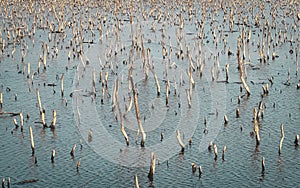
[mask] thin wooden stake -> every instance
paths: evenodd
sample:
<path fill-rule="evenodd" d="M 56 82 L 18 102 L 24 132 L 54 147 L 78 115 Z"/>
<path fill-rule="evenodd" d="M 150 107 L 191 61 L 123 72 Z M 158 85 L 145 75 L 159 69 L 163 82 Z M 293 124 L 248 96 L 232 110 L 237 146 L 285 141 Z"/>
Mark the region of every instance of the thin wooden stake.
<path fill-rule="evenodd" d="M 155 73 L 153 65 L 151 65 L 150 56 L 150 51 L 151 51 L 148 47 L 147 51 L 148 61 L 148 66 L 154 77 L 155 82 L 157 89 L 157 96 L 160 96 L 160 87 L 158 79 L 156 74 Z"/>
<path fill-rule="evenodd" d="M 3 105 L 3 95 L 1 91 L 0 93 L 0 109 L 2 109 Z"/>
<path fill-rule="evenodd" d="M 81 165 L 81 157 L 77 162 L 76 166 L 77 172 L 79 172 L 79 168 Z"/>
<path fill-rule="evenodd" d="M 74 156 L 74 155 L 76 148 L 76 144 L 73 145 L 75 146 L 73 146 L 71 151 L 70 154 L 73 158 Z"/>
<path fill-rule="evenodd" d="M 240 116 L 240 112 L 238 108 L 236 110 L 236 118 L 239 118 Z"/>
<path fill-rule="evenodd" d="M 42 124 L 44 128 L 47 128 L 47 124 L 45 120 L 45 114 L 46 113 L 42 112 L 41 117 Z"/>
<path fill-rule="evenodd" d="M 128 136 L 125 130 L 124 122 L 123 118 L 122 113 L 119 102 L 118 101 L 118 78 L 115 83 L 116 87 L 116 92 L 115 99 L 116 101 L 119 114 L 119 116 L 121 123 L 121 131 L 123 135 L 126 142 L 126 145 L 129 146 L 129 141 Z"/>
<path fill-rule="evenodd" d="M 199 167 L 199 177 L 201 177 L 202 173 L 203 173 L 201 164 Z"/>
<path fill-rule="evenodd" d="M 30 63 L 28 63 L 27 68 L 27 77 L 29 80 L 30 76 Z"/>
<path fill-rule="evenodd" d="M 7 180 L 7 187 L 10 188 L 10 177 L 8 177 Z"/>
<path fill-rule="evenodd" d="M 225 68 L 226 70 L 226 81 L 228 84 L 229 80 L 228 82 L 229 76 L 229 64 L 226 64 Z"/>
<path fill-rule="evenodd" d="M 228 121 L 229 123 L 226 113 L 224 116 L 224 124 L 228 124 Z"/>
<path fill-rule="evenodd" d="M 211 73 L 212 81 L 214 81 L 215 80 L 214 75 L 214 66 L 212 66 L 211 69 Z"/>
<path fill-rule="evenodd" d="M 257 120 L 254 120 L 254 130 L 256 137 L 256 144 L 257 146 L 260 145 L 260 140 L 259 129 Z"/>
<path fill-rule="evenodd" d="M 197 168 L 197 165 L 194 163 L 192 163 L 192 173 L 195 173 Z"/>
<path fill-rule="evenodd" d="M 34 140 L 33 135 L 32 128 L 30 125 L 29 129 L 30 133 L 30 138 L 32 153 L 32 155 L 34 155 L 35 149 Z"/>
<path fill-rule="evenodd" d="M 195 82 L 192 76 L 192 71 L 189 69 L 187 69 L 186 72 L 189 78 L 190 82 L 192 85 L 193 88 L 195 86 Z"/>
<path fill-rule="evenodd" d="M 247 95 L 250 95 L 251 93 L 249 88 L 246 82 L 244 77 L 244 73 L 243 69 L 242 60 L 238 58 L 238 67 L 240 74 L 240 78 L 242 82 L 243 87 L 244 87 L 247 93 Z"/>
<path fill-rule="evenodd" d="M 265 171 L 265 159 L 266 158 L 262 157 L 262 173 L 266 172 Z"/>
<path fill-rule="evenodd" d="M 223 148 L 222 155 L 222 160 L 225 161 L 225 155 L 226 149 L 227 151 L 226 144 Z"/>
<path fill-rule="evenodd" d="M 15 128 L 18 128 L 19 126 L 16 119 L 14 117 L 13 123 L 14 121 Z"/>
<path fill-rule="evenodd" d="M 177 137 L 176 137 L 178 141 L 178 142 L 181 147 L 181 151 L 183 154 L 185 146 L 181 139 L 179 130 L 176 131 Z"/>
<path fill-rule="evenodd" d="M 282 123 L 280 127 L 281 129 L 281 137 L 279 147 L 279 152 L 278 150 L 279 156 L 281 154 L 282 146 L 283 141 L 285 136 L 284 135 L 284 128 Z"/>
<path fill-rule="evenodd" d="M 134 177 L 135 183 L 135 188 L 139 188 L 138 178 L 137 173 Z"/>
<path fill-rule="evenodd" d="M 135 107 L 136 113 L 136 117 L 138 124 L 139 127 L 138 130 L 142 134 L 141 147 L 144 147 L 145 142 L 146 138 L 146 134 L 143 128 L 142 123 L 140 116 L 140 114 L 138 102 L 138 97 L 135 86 L 133 81 L 132 70 L 132 66 L 130 69 L 130 78 L 133 94 Z"/>
<path fill-rule="evenodd" d="M 168 101 L 169 95 L 169 85 L 170 83 L 168 79 L 166 86 L 166 106 L 168 106 L 168 103 L 169 99 Z"/>
<path fill-rule="evenodd" d="M 47 64 L 46 60 L 47 61 L 46 59 L 47 51 L 47 46 L 45 41 L 43 44 L 43 60 L 44 70 L 46 70 Z"/>
<path fill-rule="evenodd" d="M 61 82 L 60 80 L 61 86 L 61 96 L 64 97 L 64 72 L 61 77 Z"/>
<path fill-rule="evenodd" d="M 104 104 L 104 97 L 105 93 L 105 89 L 102 85 L 102 91 L 101 100 L 101 104 Z"/>
<path fill-rule="evenodd" d="M 22 128 L 24 124 L 24 119 L 23 114 L 21 111 L 19 115 L 20 117 L 20 124 Z"/>
<path fill-rule="evenodd" d="M 54 160 L 56 152 L 54 148 L 52 151 L 51 158 L 51 162 L 54 163 Z"/>
<path fill-rule="evenodd" d="M 50 128 L 54 129 L 56 124 L 56 110 L 51 111 L 53 112 L 53 118 L 51 123 Z"/>
<path fill-rule="evenodd" d="M 125 117 L 130 111 L 132 107 L 133 101 L 133 99 L 130 95 L 129 100 L 129 105 L 126 110 L 126 111 L 123 115 L 124 119 Z"/>
<path fill-rule="evenodd" d="M 41 115 L 43 112 L 41 101 L 40 97 L 39 90 L 40 89 L 36 88 L 36 92 L 38 103 L 38 105 L 39 109 Z"/>
<path fill-rule="evenodd" d="M 215 154 L 214 160 L 216 161 L 218 157 L 217 145 L 215 143 L 213 146 L 214 152 L 214 156 Z"/>
<path fill-rule="evenodd" d="M 190 94 L 189 89 L 186 89 L 187 99 L 188 103 L 188 107 L 191 108 L 191 98 Z"/>
<path fill-rule="evenodd" d="M 294 142 L 295 146 L 296 146 L 300 145 L 298 144 L 299 140 L 299 136 L 298 133 L 295 137 L 295 141 Z"/>
<path fill-rule="evenodd" d="M 156 161 L 155 157 L 154 152 L 151 152 L 150 155 L 150 169 L 148 175 L 148 179 L 149 177 L 150 181 L 153 181 L 153 177 L 155 172 L 155 165 L 156 165 L 155 161 Z"/>

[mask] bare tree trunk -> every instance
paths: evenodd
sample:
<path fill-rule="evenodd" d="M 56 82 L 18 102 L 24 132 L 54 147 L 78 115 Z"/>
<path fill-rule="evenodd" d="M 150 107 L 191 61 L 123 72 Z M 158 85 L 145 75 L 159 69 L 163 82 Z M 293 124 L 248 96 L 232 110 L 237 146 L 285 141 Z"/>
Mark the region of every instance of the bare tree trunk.
<path fill-rule="evenodd" d="M 142 125 L 142 121 L 141 121 L 139 108 L 138 103 L 138 98 L 135 86 L 133 81 L 132 70 L 132 66 L 129 71 L 130 72 L 129 76 L 130 74 L 130 78 L 133 94 L 135 107 L 136 113 L 136 118 L 138 123 L 139 129 L 138 127 L 138 132 L 141 132 L 142 136 L 141 145 L 141 147 L 144 147 L 145 142 L 146 138 L 146 133 L 145 133 Z"/>
<path fill-rule="evenodd" d="M 115 93 L 115 101 L 116 99 L 115 103 L 116 102 L 119 113 L 119 115 L 121 123 L 121 131 L 123 135 L 126 142 L 127 146 L 129 145 L 129 141 L 128 136 L 126 132 L 124 127 L 124 123 L 122 113 L 120 107 L 120 105 L 118 101 L 118 78 L 115 83 L 116 92 Z"/>

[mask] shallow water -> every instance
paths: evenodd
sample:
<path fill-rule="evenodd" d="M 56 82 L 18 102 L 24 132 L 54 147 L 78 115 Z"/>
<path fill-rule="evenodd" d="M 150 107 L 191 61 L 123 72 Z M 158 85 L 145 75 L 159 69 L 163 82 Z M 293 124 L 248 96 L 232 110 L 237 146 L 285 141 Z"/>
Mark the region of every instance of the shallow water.
<path fill-rule="evenodd" d="M 71 11 L 76 12 L 75 16 L 74 28 L 78 28 L 80 17 L 83 21 L 85 42 L 92 38 L 93 44 L 83 43 L 84 52 L 81 59 L 76 57 L 68 60 L 68 51 L 78 47 L 70 46 L 69 41 L 72 37 L 72 27 L 65 27 L 65 35 L 52 33 L 51 42 L 48 41 L 49 29 L 40 29 L 47 21 L 37 22 L 36 34 L 31 38 L 27 36 L 16 43 L 16 52 L 12 58 L 11 53 L 14 44 L 9 44 L 1 55 L 0 70 L 0 79 L 4 102 L 2 112 L 23 112 L 25 122 L 23 134 L 20 127 L 14 130 L 13 119 L 18 117 L 0 116 L 0 123 L 0 176 L 11 178 L 12 187 L 134 187 L 134 174 L 138 175 L 140 187 L 212 187 L 249 187 L 288 187 L 297 186 L 300 166 L 299 149 L 294 146 L 295 135 L 299 134 L 300 112 L 300 92 L 296 88 L 300 78 L 296 75 L 296 54 L 299 49 L 299 19 L 296 23 L 296 29 L 292 28 L 294 21 L 293 17 L 284 17 L 287 24 L 287 41 L 293 39 L 294 43 L 280 41 L 274 49 L 271 44 L 270 55 L 274 52 L 279 56 L 275 60 L 269 59 L 266 63 L 260 62 L 257 46 L 262 34 L 259 27 L 254 27 L 255 15 L 261 13 L 259 8 L 255 8 L 252 15 L 244 10 L 257 3 L 251 1 L 243 5 L 236 3 L 237 10 L 243 10 L 242 15 L 249 15 L 247 30 L 251 29 L 252 34 L 250 43 L 246 47 L 246 62 L 251 62 L 254 68 L 247 66 L 247 81 L 252 94 L 248 97 L 243 97 L 239 105 L 236 100 L 246 91 L 240 92 L 240 81 L 236 53 L 237 39 L 242 29 L 241 21 L 236 14 L 233 32 L 229 32 L 228 20 L 223 25 L 223 13 L 218 6 L 212 23 L 212 13 L 206 13 L 204 28 L 205 36 L 201 43 L 197 35 L 199 31 L 197 24 L 201 20 L 202 6 L 214 8 L 214 3 L 204 2 L 193 4 L 195 13 L 189 22 L 186 4 L 171 5 L 160 8 L 171 15 L 169 19 L 159 22 L 156 18 L 158 11 L 144 21 L 139 6 L 148 12 L 156 6 L 143 2 L 135 4 L 134 21 L 133 28 L 134 36 L 138 36 L 137 28 L 143 33 L 145 49 L 151 49 L 151 57 L 161 88 L 161 95 L 157 97 L 153 75 L 149 70 L 149 78 L 146 82 L 144 78 L 141 50 L 135 49 L 130 57 L 131 39 L 131 27 L 128 15 L 119 12 L 120 26 L 120 38 L 116 43 L 115 18 L 100 1 L 97 7 L 88 4 L 64 7 L 65 20 L 73 22 Z M 125 141 L 121 133 L 118 109 L 112 110 L 112 97 L 115 80 L 119 79 L 119 92 L 118 99 L 122 113 L 125 113 L 125 104 L 129 105 L 128 88 L 128 71 L 130 62 L 133 62 L 133 78 L 139 93 L 138 99 L 142 122 L 147 135 L 144 149 L 140 147 L 141 135 L 136 142 L 137 123 L 134 106 L 124 120 L 125 129 L 129 137 L 130 146 L 126 146 Z M 186 73 L 189 66 L 186 45 L 189 46 L 191 56 L 195 65 L 197 54 L 205 63 L 201 79 L 198 70 L 192 73 L 196 84 L 192 91 L 192 107 L 188 107 L 186 92 L 189 87 L 189 78 Z M 261 143 L 257 148 L 254 136 L 250 138 L 250 133 L 253 129 L 253 110 L 262 99 L 265 105 L 264 118 L 259 121 Z M 57 125 L 55 130 L 45 129 L 38 123 L 40 119 L 35 88 L 39 88 L 43 107 L 46 111 L 46 120 L 49 126 L 52 119 L 52 109 L 57 110 Z M 176 40 L 176 16 L 184 5 L 186 12 L 181 13 L 184 19 L 183 38 L 181 42 L 185 57 L 182 61 L 174 55 L 181 49 Z M 299 3 L 290 5 L 278 7 L 277 29 L 270 29 L 274 42 L 278 41 L 278 29 L 284 31 L 283 14 L 290 9 L 299 10 Z M 27 63 L 31 62 L 31 74 L 37 70 L 39 57 L 43 54 L 43 41 L 49 45 L 49 53 L 47 57 L 47 71 L 42 70 L 31 78 L 27 79 Z M 47 1 L 35 5 L 37 12 L 57 25 L 53 12 L 47 11 L 50 6 Z M 103 28 L 103 40 L 96 29 L 93 37 L 87 25 L 88 17 L 95 18 L 97 11 L 102 13 L 101 20 L 94 19 L 95 29 L 101 24 Z M 99 78 L 99 71 L 108 72 L 108 90 L 101 105 L 102 88 Z M 151 150 L 156 154 L 157 162 L 153 183 L 148 178 Z M 15 20 L 5 17 L 3 12 L 1 20 L 6 24 L 2 26 L 2 36 L 7 42 L 7 33 L 3 27 L 11 27 L 9 23 L 22 24 L 19 18 Z M 219 156 L 214 162 L 214 154 L 206 150 L 210 140 L 217 144 Z M 170 62 L 162 57 L 162 41 L 166 44 L 167 52 L 171 46 L 173 50 Z M 285 134 L 281 156 L 278 155 L 281 122 L 284 126 Z M 176 139 L 176 130 L 180 131 L 186 147 L 183 155 Z M 266 19 L 261 19 L 261 24 L 267 20 L 271 23 L 271 3 L 264 3 Z M 227 45 L 224 51 L 224 44 L 220 38 L 216 46 L 213 42 L 212 29 L 219 35 L 226 38 Z M 32 126 L 35 144 L 35 153 L 32 157 L 28 126 Z M 197 172 L 193 175 L 191 167 L 192 162 L 202 166 L 203 173 L 200 178 Z M 169 101 L 169 107 L 165 106 L 166 86 L 167 78 L 171 83 Z M 92 73 L 94 69 L 96 77 L 96 98 L 92 100 Z M 65 95 L 62 99 L 60 92 L 60 78 L 63 72 L 65 77 L 64 81 Z M 268 83 L 270 87 L 268 96 L 261 97 L 262 85 Z M 225 79 L 225 63 L 229 64 L 229 83 L 219 82 Z M 33 14 L 23 19 L 31 30 Z M 261 158 L 265 156 L 266 168 L 265 173 L 261 172 Z M 54 37 L 58 42 L 58 55 L 54 57 Z M 27 49 L 27 54 L 22 64 L 20 49 Z M 73 159 L 69 153 L 74 144 L 78 144 Z M 50 162 L 52 148 L 56 150 L 55 163 Z M 17 184 L 28 179 L 38 179 L 36 183 Z M 217 77 L 215 62 L 216 56 L 220 65 L 220 72 Z M 204 115 L 207 119 L 208 134 L 204 134 Z M 221 158 L 223 145 L 226 145 L 225 162 Z M 211 78 L 211 66 L 215 67 L 215 82 Z M 12 3 L 7 9 L 20 8 L 20 4 Z M 228 115 L 229 123 L 224 126 L 223 119 L 224 114 Z M 165 25 L 166 38 L 162 38 L 161 28 Z M 240 108 L 240 117 L 236 119 L 235 108 Z M 108 16 L 106 24 L 100 23 L 104 15 Z M 229 45 L 234 54 L 228 57 L 227 52 Z M 151 31 L 152 21 L 156 24 L 156 32 Z M 93 132 L 92 140 L 87 137 L 90 128 Z M 285 85 L 290 70 L 290 86 Z M 76 167 L 78 159 L 82 161 L 78 171 Z M 274 75 L 274 85 L 267 81 Z M 23 16 L 30 11 L 24 7 Z M 185 83 L 180 84 L 180 73 Z M 47 86 L 48 83 L 56 83 L 54 87 Z M 178 68 L 170 67 L 174 61 Z M 164 134 L 164 139 L 160 141 L 160 133 Z M 193 141 L 191 145 L 187 142 L 191 137 Z M 100 68 L 99 57 L 104 67 Z M 19 70 L 24 70 L 24 74 L 18 74 Z M 248 47 L 251 55 L 248 60 Z M 27 112 L 31 118 L 26 119 Z M 112 48 L 111 56 L 107 55 Z M 219 25 L 222 32 L 217 31 Z M 126 47 L 121 52 L 121 46 Z"/>

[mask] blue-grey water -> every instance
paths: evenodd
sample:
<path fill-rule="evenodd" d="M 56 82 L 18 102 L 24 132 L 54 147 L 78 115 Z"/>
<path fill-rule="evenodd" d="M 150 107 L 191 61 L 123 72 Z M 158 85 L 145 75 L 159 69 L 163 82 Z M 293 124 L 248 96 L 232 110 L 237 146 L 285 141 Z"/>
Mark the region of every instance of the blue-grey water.
<path fill-rule="evenodd" d="M 246 2 L 226 1 L 170 2 L 135 2 L 119 1 L 119 7 L 114 2 L 82 1 L 52 2 L 45 1 L 35 2 L 1 1 L 1 44 L 5 41 L 4 50 L 0 52 L 0 91 L 3 95 L 3 106 L 0 112 L 22 112 L 24 116 L 24 130 L 16 129 L 13 122 L 14 117 L 20 123 L 19 116 L 0 115 L 0 177 L 10 177 L 11 187 L 135 187 L 134 175 L 138 175 L 139 187 L 297 187 L 299 183 L 300 167 L 299 148 L 294 145 L 295 136 L 300 133 L 300 91 L 296 87 L 299 82 L 297 73 L 299 58 L 299 1 L 284 2 L 268 1 L 262 2 L 250 1 Z M 125 113 L 125 104 L 129 104 L 129 87 L 128 72 L 131 62 L 133 67 L 133 78 L 138 91 L 138 99 L 142 122 L 147 135 L 144 149 L 140 145 L 141 135 L 136 142 L 137 123 L 134 105 L 124 120 L 125 129 L 129 137 L 129 146 L 126 145 L 120 130 L 120 120 L 117 106 L 112 112 L 112 98 L 115 82 L 118 77 L 119 89 L 118 99 L 122 113 Z M 245 19 L 244 31 L 252 33 L 249 43 L 245 43 L 246 80 L 251 90 L 251 95 L 242 97 L 238 105 L 238 96 L 244 95 L 245 91 L 240 92 L 241 85 L 238 68 L 237 47 L 237 40 L 243 29 Z M 157 96 L 154 78 L 150 70 L 146 81 L 143 66 L 141 40 L 143 34 L 145 49 L 151 49 L 151 59 L 161 87 L 161 95 Z M 257 108 L 261 99 L 265 105 L 263 119 L 259 120 L 261 143 L 257 147 L 255 137 L 249 136 L 253 129 L 253 109 Z M 203 63 L 203 74 L 201 78 L 197 69 L 192 73 L 196 85 L 192 90 L 192 106 L 188 107 L 186 90 L 190 88 L 189 78 L 186 72 L 190 65 L 187 53 L 188 50 L 195 67 Z M 55 129 L 45 128 L 39 123 L 40 119 L 35 88 L 39 88 L 42 104 L 45 110 L 47 125 L 51 123 L 53 110 L 57 110 L 57 124 Z M 43 54 L 43 45 L 45 41 L 49 47 L 47 57 L 47 69 L 43 71 L 43 63 L 38 74 L 38 63 Z M 156 167 L 153 182 L 148 177 L 151 151 L 156 155 Z M 271 36 L 269 54 L 267 36 L 264 39 L 266 62 L 259 62 L 259 52 L 262 47 L 262 38 L 264 34 Z M 108 86 L 101 105 L 102 85 L 99 81 L 100 71 L 104 77 L 108 72 Z M 213 152 L 206 150 L 210 141 L 217 143 L 219 158 L 215 161 Z M 281 136 L 280 127 L 283 123 L 285 136 L 281 155 L 277 154 Z M 58 31 L 58 22 L 53 9 L 63 24 L 64 33 L 50 32 L 50 24 L 54 25 L 54 31 Z M 180 130 L 185 146 L 184 155 L 176 139 L 176 130 Z M 35 155 L 31 152 L 29 126 L 33 128 L 35 147 Z M 166 80 L 171 81 L 169 105 L 165 105 L 166 89 Z M 192 173 L 192 163 L 202 166 L 203 172 L 200 178 L 198 172 Z M 96 98 L 92 93 L 92 71 L 95 72 Z M 64 73 L 64 98 L 60 92 L 60 78 Z M 262 97 L 262 85 L 269 84 L 269 94 Z M 225 83 L 225 67 L 229 63 L 229 83 Z M 231 10 L 234 18 L 232 33 L 229 27 Z M 74 158 L 69 155 L 74 143 L 77 145 Z M 165 45 L 168 54 L 164 60 L 161 45 Z M 138 39 L 136 47 L 132 49 L 132 35 Z M 265 172 L 262 173 L 261 158 L 265 156 Z M 56 150 L 55 163 L 51 163 L 52 149 Z M 179 59 L 175 56 L 182 48 L 184 59 Z M 31 64 L 31 76 L 27 78 L 27 63 Z M 224 162 L 221 157 L 224 144 L 227 148 Z M 204 118 L 206 116 L 208 133 L 204 134 Z M 119 37 L 117 41 L 116 29 L 118 25 L 117 18 L 120 24 Z M 228 124 L 224 125 L 223 117 L 226 113 L 229 120 Z M 211 77 L 211 67 L 215 70 L 215 81 Z M 235 108 L 240 109 L 240 117 L 236 118 Z M 176 35 L 180 30 L 183 36 L 180 41 Z M 180 29 L 180 19 L 181 15 L 185 25 Z M 87 135 L 90 129 L 93 131 L 91 140 Z M 81 163 L 78 171 L 75 167 L 79 159 Z M 77 52 L 82 44 L 81 58 Z M 22 37 L 15 32 L 17 27 L 21 32 Z M 229 46 L 234 55 L 228 56 Z M 23 180 L 37 180 L 27 184 Z M 261 25 L 255 25 L 257 16 Z M 278 56 L 272 61 L 272 52 Z M 134 21 L 131 27 L 130 18 L 131 14 Z M 203 20 L 203 33 L 199 28 Z M 22 62 L 22 52 L 27 54 Z M 274 84 L 268 81 L 274 76 Z M 271 13 L 277 16 L 272 21 Z M 218 42 L 213 42 L 215 34 Z M 161 132 L 165 136 L 161 142 Z M 218 75 L 217 60 L 220 66 Z M 290 85 L 286 84 L 289 75 Z M 155 31 L 150 29 L 154 23 Z M 71 59 L 67 59 L 71 50 Z M 179 81 L 181 73 L 183 82 Z M 192 145 L 188 142 L 192 137 Z M 47 85 L 54 83 L 54 87 Z"/>

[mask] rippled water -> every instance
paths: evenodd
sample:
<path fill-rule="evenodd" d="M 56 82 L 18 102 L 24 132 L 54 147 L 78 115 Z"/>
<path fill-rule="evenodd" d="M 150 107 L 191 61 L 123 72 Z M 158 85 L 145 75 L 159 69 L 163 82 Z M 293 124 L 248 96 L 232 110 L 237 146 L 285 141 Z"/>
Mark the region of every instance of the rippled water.
<path fill-rule="evenodd" d="M 139 10 L 134 14 L 135 22 L 133 30 L 137 34 L 136 22 L 141 25 L 140 29 L 144 36 L 144 46 L 151 49 L 151 56 L 161 87 L 161 95 L 157 97 L 153 76 L 149 70 L 149 80 L 145 82 L 142 67 L 141 51 L 135 49 L 133 60 L 133 76 L 139 93 L 138 97 L 143 126 L 147 134 L 145 148 L 140 147 L 140 136 L 136 143 L 137 122 L 135 116 L 134 106 L 124 120 L 125 129 L 129 137 L 130 146 L 126 146 L 124 139 L 120 131 L 120 125 L 117 109 L 113 113 L 111 104 L 112 98 L 106 93 L 103 104 L 101 104 L 102 87 L 99 81 L 99 72 L 108 72 L 108 93 L 112 96 L 115 79 L 119 78 L 119 101 L 123 114 L 125 104 L 129 104 L 128 91 L 128 75 L 129 63 L 133 58 L 129 56 L 131 44 L 129 16 L 120 14 L 121 24 L 120 41 L 116 44 L 113 30 L 115 21 L 111 17 L 111 13 L 107 13 L 107 22 L 103 27 L 103 40 L 99 40 L 99 32 L 95 31 L 94 37 L 87 28 L 84 32 L 85 40 L 94 39 L 94 44 L 83 43 L 84 51 L 82 58 L 67 59 L 69 41 L 72 36 L 72 28 L 66 27 L 65 35 L 52 33 L 52 40 L 57 39 L 59 52 L 57 57 L 52 57 L 54 42 L 48 42 L 48 30 L 38 29 L 32 38 L 26 37 L 16 44 L 16 53 L 11 58 L 12 44 L 8 45 L 1 57 L 0 70 L 1 91 L 3 95 L 3 105 L 2 112 L 23 112 L 25 119 L 23 134 L 20 128 L 14 130 L 13 117 L 19 121 L 19 117 L 0 116 L 0 176 L 11 178 L 12 187 L 134 187 L 134 174 L 138 175 L 140 187 L 154 186 L 159 187 L 221 187 L 225 186 L 236 187 L 247 186 L 288 187 L 297 186 L 300 166 L 299 149 L 294 146 L 295 135 L 299 134 L 300 112 L 299 92 L 296 88 L 299 78 L 296 74 L 296 54 L 299 49 L 299 19 L 294 30 L 291 26 L 294 20 L 289 17 L 284 18 L 288 26 L 287 41 L 293 36 L 294 43 L 285 42 L 275 47 L 274 52 L 279 56 L 273 62 L 270 58 L 265 64 L 259 61 L 257 45 L 262 36 L 260 29 L 254 26 L 254 16 L 249 15 L 247 30 L 251 28 L 252 33 L 250 46 L 251 62 L 254 69 L 247 65 L 247 81 L 252 95 L 241 99 L 241 104 L 236 103 L 241 94 L 240 89 L 236 50 L 238 36 L 242 28 L 238 23 L 234 25 L 233 32 L 229 32 L 228 24 L 223 24 L 223 11 L 218 10 L 211 27 L 211 14 L 207 15 L 204 25 L 205 38 L 201 46 L 201 53 L 194 45 L 194 41 L 199 42 L 197 38 L 197 17 L 201 18 L 201 4 L 195 3 L 194 7 L 199 11 L 190 22 L 186 11 L 182 13 L 186 23 L 183 29 L 184 38 L 181 44 L 186 57 L 188 44 L 193 61 L 200 52 L 201 60 L 205 62 L 202 79 L 197 70 L 192 73 L 196 84 L 192 92 L 192 107 L 188 108 L 187 99 L 185 90 L 189 88 L 189 79 L 186 73 L 189 64 L 187 57 L 183 60 L 177 59 L 175 54 L 180 48 L 176 40 L 176 26 L 165 23 L 166 38 L 162 39 L 161 30 L 163 22 L 158 23 L 154 16 L 143 20 Z M 41 124 L 34 123 L 40 120 L 35 89 L 39 88 L 43 107 L 46 111 L 46 121 L 50 125 L 53 109 L 57 110 L 57 125 L 55 130 L 44 129 Z M 264 118 L 259 122 L 261 143 L 257 148 L 255 138 L 250 137 L 250 133 L 253 129 L 253 110 L 262 99 L 265 103 Z M 47 57 L 47 70 L 33 76 L 32 80 L 27 78 L 27 63 L 31 62 L 31 73 L 37 70 L 37 63 L 43 52 L 42 41 L 49 43 L 50 53 Z M 211 81 L 211 71 L 217 53 L 221 71 L 217 80 L 225 80 L 225 63 L 229 64 L 229 83 Z M 162 41 L 166 43 L 167 51 L 171 45 L 173 50 L 170 63 L 176 62 L 177 68 L 168 68 L 168 77 L 164 76 L 167 59 L 162 58 Z M 219 39 L 217 48 L 213 42 L 212 27 L 216 32 L 219 25 L 222 30 L 221 36 L 225 37 L 228 43 L 225 52 L 223 42 Z M 155 152 L 157 163 L 153 183 L 148 178 L 151 151 Z M 76 18 L 87 20 L 89 13 L 96 15 L 97 8 L 91 7 L 86 11 L 87 5 L 83 5 L 81 14 L 75 14 Z M 290 6 L 284 6 L 279 10 L 278 29 L 271 29 L 271 33 L 274 38 L 279 29 L 284 30 L 284 25 L 279 23 L 283 12 L 289 10 Z M 206 150 L 210 140 L 217 144 L 219 153 L 218 161 L 214 161 L 214 154 Z M 183 155 L 176 139 L 176 130 L 180 130 L 186 147 Z M 285 134 L 282 153 L 278 155 L 281 122 L 284 126 Z M 32 157 L 28 126 L 33 128 L 35 147 L 35 153 Z M 191 167 L 192 162 L 202 166 L 203 173 L 200 178 L 197 172 L 193 175 Z M 169 108 L 165 104 L 167 78 L 172 83 L 169 99 Z M 96 98 L 92 101 L 92 73 L 94 69 L 96 76 Z M 61 97 L 59 77 L 64 74 L 65 99 Z M 270 90 L 269 95 L 261 98 L 262 86 L 269 82 Z M 8 27 L 12 20 L 3 16 L 2 35 L 6 36 L 3 27 Z M 24 43 L 27 53 L 23 65 L 20 51 Z M 265 156 L 266 168 L 265 173 L 261 173 L 261 158 Z M 78 144 L 73 159 L 69 153 L 74 144 Z M 52 148 L 56 150 L 55 163 L 50 162 Z M 204 116 L 207 117 L 208 134 L 204 134 Z M 224 162 L 221 158 L 222 149 L 225 144 L 227 148 Z M 169 12 L 174 14 L 172 20 L 180 12 L 180 8 L 176 8 Z M 38 179 L 35 183 L 20 184 L 23 180 Z M 264 3 L 268 16 L 272 3 Z M 66 8 L 66 20 L 71 20 L 70 9 Z M 228 115 L 229 123 L 224 126 L 223 119 L 224 114 Z M 285 85 L 289 69 L 291 86 Z M 227 53 L 229 45 L 235 55 L 229 57 Z M 148 11 L 153 8 L 147 3 L 143 3 L 143 7 Z M 151 23 L 156 22 L 156 32 L 151 31 Z M 235 108 L 240 108 L 240 118 L 236 118 Z M 29 16 L 25 20 L 31 26 L 33 18 Z M 112 57 L 105 57 L 112 45 Z M 92 140 L 88 139 L 89 128 L 93 131 Z M 81 159 L 81 165 L 78 172 L 75 165 Z M 184 83 L 180 86 L 180 75 L 182 71 Z M 99 57 L 106 66 L 100 69 Z M 274 84 L 270 86 L 270 77 L 274 75 Z M 177 84 L 177 92 L 175 96 L 174 79 Z M 164 140 L 160 141 L 160 133 L 164 134 Z M 47 86 L 48 83 L 56 83 L 54 87 Z M 114 74 L 109 67 L 110 62 L 113 66 Z M 44 13 L 50 14 L 49 19 L 54 20 L 52 13 Z M 125 46 L 125 51 L 120 51 L 121 45 Z M 193 141 L 191 145 L 187 142 L 191 137 Z M 114 48 L 119 52 L 114 56 Z M 258 7 L 253 13 L 259 13 Z M 250 6 L 252 2 L 244 6 Z M 28 113 L 30 118 L 26 119 Z"/>

